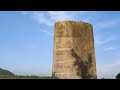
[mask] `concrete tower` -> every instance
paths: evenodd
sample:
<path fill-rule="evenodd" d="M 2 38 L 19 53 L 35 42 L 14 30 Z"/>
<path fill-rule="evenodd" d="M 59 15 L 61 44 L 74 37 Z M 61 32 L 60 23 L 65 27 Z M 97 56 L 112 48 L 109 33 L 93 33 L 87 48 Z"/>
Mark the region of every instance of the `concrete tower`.
<path fill-rule="evenodd" d="M 55 79 L 97 79 L 96 70 L 96 62 L 95 57 L 94 42 L 93 29 L 91 24 L 83 22 L 73 21 L 60 21 L 55 23 L 54 41 L 54 55 L 53 59 L 52 76 Z"/>

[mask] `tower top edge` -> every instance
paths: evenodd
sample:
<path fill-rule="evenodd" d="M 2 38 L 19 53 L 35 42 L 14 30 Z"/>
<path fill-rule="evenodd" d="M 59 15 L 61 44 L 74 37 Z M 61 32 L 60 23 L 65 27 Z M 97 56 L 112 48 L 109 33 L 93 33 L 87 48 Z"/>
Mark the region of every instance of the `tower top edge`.
<path fill-rule="evenodd" d="M 92 25 L 92 24 L 82 21 L 78 21 L 70 20 L 63 20 L 55 22 L 55 24 L 60 23 L 69 23 L 67 22 L 72 23 L 82 23 Z"/>

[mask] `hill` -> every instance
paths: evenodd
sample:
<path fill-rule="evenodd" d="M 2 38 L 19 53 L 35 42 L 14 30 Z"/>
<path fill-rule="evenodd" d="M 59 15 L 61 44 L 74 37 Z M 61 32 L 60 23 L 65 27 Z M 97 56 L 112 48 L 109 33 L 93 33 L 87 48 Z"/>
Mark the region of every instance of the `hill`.
<path fill-rule="evenodd" d="M 11 72 L 7 70 L 5 70 L 1 68 L 0 69 L 0 76 L 14 76 L 16 75 Z"/>

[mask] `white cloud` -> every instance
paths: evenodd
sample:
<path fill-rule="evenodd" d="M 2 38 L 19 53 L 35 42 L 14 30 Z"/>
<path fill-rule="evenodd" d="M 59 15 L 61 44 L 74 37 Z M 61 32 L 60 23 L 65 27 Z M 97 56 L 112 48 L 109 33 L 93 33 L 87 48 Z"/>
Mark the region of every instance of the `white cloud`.
<path fill-rule="evenodd" d="M 111 28 L 119 24 L 120 22 L 120 18 L 116 19 L 115 19 L 107 21 L 99 22 L 94 25 L 94 27 L 96 30 L 100 29 L 98 30 L 102 29 L 100 30 L 104 29 Z"/>
<path fill-rule="evenodd" d="M 85 14 L 90 12 L 92 11 L 79 11 L 76 13 L 81 14 Z"/>
<path fill-rule="evenodd" d="M 95 46 L 98 47 L 111 42 L 117 38 L 112 36 L 111 37 L 103 39 L 103 38 L 100 37 L 102 36 L 97 37 L 99 36 L 95 36 L 94 41 L 95 39 Z"/>
<path fill-rule="evenodd" d="M 48 18 L 47 18 L 45 13 L 39 12 L 33 12 L 33 13 L 32 17 L 40 24 L 44 24 L 50 26 L 54 25 L 53 24 L 53 22 L 50 22 L 52 21 Z"/>
<path fill-rule="evenodd" d="M 112 51 L 117 49 L 113 47 L 108 47 L 103 49 L 105 50 L 103 51 L 111 51 L 112 49 Z"/>
<path fill-rule="evenodd" d="M 50 19 L 55 21 L 56 23 L 56 21 L 65 20 L 70 20 L 74 17 L 73 16 L 64 11 L 48 11 L 48 15 L 50 16 Z"/>
<path fill-rule="evenodd" d="M 81 21 L 81 20 L 85 22 L 89 22 L 93 21 L 93 22 L 97 20 L 97 19 L 101 17 L 95 13 L 97 12 L 93 11 L 95 12 L 89 11 L 45 11 L 47 12 L 43 11 L 45 12 L 39 11 L 34 11 L 36 12 L 32 12 L 32 17 L 40 24 L 44 24 L 49 26 L 53 26 L 54 22 L 62 20 L 77 20 Z M 99 22 L 97 21 L 95 25 L 93 25 L 95 29 L 99 29 L 110 28 L 120 23 L 120 19 L 118 18 L 119 19 L 115 19 L 107 21 Z M 28 11 L 21 11 L 21 14 L 26 15 L 28 14 Z"/>
<path fill-rule="evenodd" d="M 49 35 L 53 36 L 53 33 L 48 30 L 39 30 L 41 31 L 48 34 Z"/>
<path fill-rule="evenodd" d="M 21 11 L 22 16 L 23 15 L 27 15 L 28 13 L 28 11 Z"/>
<path fill-rule="evenodd" d="M 84 14 L 88 13 L 90 11 L 76 11 L 78 12 L 72 11 L 49 11 L 47 12 L 33 12 L 32 17 L 40 24 L 44 24 L 48 26 L 53 26 L 55 22 L 59 21 L 68 20 L 77 20 L 81 21 L 81 20 L 85 22 L 89 21 L 94 18 L 92 17 L 90 17 L 90 16 L 86 18 L 85 16 L 84 18 Z M 80 16 L 79 19 L 75 17 L 78 16 L 76 17 Z"/>
<path fill-rule="evenodd" d="M 68 20 L 72 19 L 72 15 L 69 15 L 67 12 L 63 11 L 49 11 L 47 12 L 33 12 L 32 17 L 40 24 L 44 24 L 48 26 L 53 26 L 56 21 L 64 20 Z"/>

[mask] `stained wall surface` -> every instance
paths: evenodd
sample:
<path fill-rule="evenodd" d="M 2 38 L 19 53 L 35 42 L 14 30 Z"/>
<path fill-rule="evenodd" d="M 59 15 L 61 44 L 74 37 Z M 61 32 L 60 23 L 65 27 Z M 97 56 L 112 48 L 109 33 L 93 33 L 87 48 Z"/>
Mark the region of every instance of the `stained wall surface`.
<path fill-rule="evenodd" d="M 52 73 L 52 77 L 55 79 L 95 79 L 97 78 L 96 71 L 96 61 L 95 57 L 94 42 L 93 29 L 91 24 L 83 22 L 73 21 L 60 21 L 55 23 L 54 42 L 54 51 L 53 60 Z"/>

